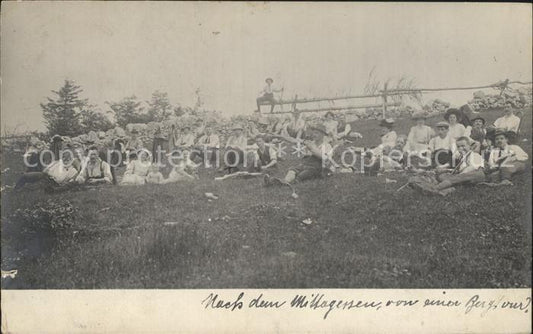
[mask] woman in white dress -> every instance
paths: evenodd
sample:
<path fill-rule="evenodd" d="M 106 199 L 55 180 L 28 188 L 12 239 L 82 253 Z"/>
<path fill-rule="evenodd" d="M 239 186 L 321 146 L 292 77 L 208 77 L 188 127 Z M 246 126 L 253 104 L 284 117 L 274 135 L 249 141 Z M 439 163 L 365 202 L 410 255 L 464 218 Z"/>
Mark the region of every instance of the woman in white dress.
<path fill-rule="evenodd" d="M 459 122 L 461 116 L 459 110 L 452 108 L 448 109 L 444 117 L 445 119 L 449 124 L 449 131 L 448 133 L 451 138 L 455 140 L 460 137 L 465 136 L 470 136 L 469 132 L 467 135 L 465 126 Z"/>
<path fill-rule="evenodd" d="M 150 160 L 150 154 L 146 151 L 141 150 L 139 153 L 139 157 L 131 160 L 128 164 L 122 180 L 120 184 L 123 185 L 141 185 L 145 184 L 146 178 L 150 170 L 151 163 Z"/>

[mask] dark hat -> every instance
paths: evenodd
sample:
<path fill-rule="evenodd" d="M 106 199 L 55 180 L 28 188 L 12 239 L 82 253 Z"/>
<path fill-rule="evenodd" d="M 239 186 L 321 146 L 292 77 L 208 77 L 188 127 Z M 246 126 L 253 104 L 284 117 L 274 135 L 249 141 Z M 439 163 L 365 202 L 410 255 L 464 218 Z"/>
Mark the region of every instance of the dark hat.
<path fill-rule="evenodd" d="M 271 78 L 269 77 L 265 79 L 265 82 L 269 83 L 268 82 L 270 81 L 272 83 L 275 81 Z"/>
<path fill-rule="evenodd" d="M 441 127 L 445 128 L 449 128 L 449 123 L 448 123 L 444 121 L 441 121 L 437 123 L 436 126 L 437 128 Z"/>
<path fill-rule="evenodd" d="M 131 132 L 131 134 L 138 134 L 138 130 L 136 129 L 132 129 Z"/>
<path fill-rule="evenodd" d="M 63 138 L 59 135 L 58 134 L 54 135 L 51 139 L 53 139 L 51 140 L 56 142 L 59 141 L 63 141 Z"/>
<path fill-rule="evenodd" d="M 506 137 L 504 138 L 508 138 L 508 134 L 505 130 L 501 129 L 500 130 L 499 128 L 495 130 L 494 134 L 494 138 L 497 138 L 495 137 L 502 135 Z"/>
<path fill-rule="evenodd" d="M 479 116 L 477 117 L 476 117 L 472 119 L 471 120 L 472 124 L 473 123 L 477 120 L 481 120 L 483 124 L 483 126 L 486 122 L 484 118 Z"/>
<path fill-rule="evenodd" d="M 328 111 L 325 115 L 325 117 L 332 116 L 330 117 L 335 117 L 334 113 L 330 111 Z"/>
<path fill-rule="evenodd" d="M 390 119 L 390 118 L 388 119 L 382 119 L 380 122 L 380 126 L 385 127 L 389 127 L 389 128 L 393 126 L 395 122 L 394 119 Z"/>
<path fill-rule="evenodd" d="M 454 114 L 456 117 L 458 121 L 460 121 L 462 117 L 462 116 L 461 112 L 457 109 L 453 108 L 451 108 L 447 110 L 444 116 L 444 118 L 447 122 L 449 119 L 450 115 Z"/>

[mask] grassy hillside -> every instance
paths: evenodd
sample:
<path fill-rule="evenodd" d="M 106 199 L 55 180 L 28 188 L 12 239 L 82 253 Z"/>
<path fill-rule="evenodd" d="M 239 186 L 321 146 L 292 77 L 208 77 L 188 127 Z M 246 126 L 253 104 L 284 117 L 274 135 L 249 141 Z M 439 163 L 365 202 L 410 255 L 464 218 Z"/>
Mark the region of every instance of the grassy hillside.
<path fill-rule="evenodd" d="M 16 279 L 2 279 L 3 288 L 339 288 L 421 288 L 520 287 L 531 286 L 531 175 L 528 167 L 528 173 L 515 180 L 515 186 L 495 189 L 481 186 L 461 188 L 450 197 L 430 197 L 407 188 L 400 192 L 395 191 L 408 179 L 405 173 L 374 177 L 342 174 L 297 185 L 299 199 L 292 199 L 288 189 L 262 187 L 261 179 L 213 181 L 214 173 L 206 171 L 199 182 L 155 186 L 123 187 L 110 186 L 48 195 L 38 188 L 15 192 L 2 192 L 2 270 L 19 269 Z M 378 120 L 354 122 L 354 128 L 364 135 L 361 146 L 374 146 L 379 140 Z M 21 157 L 2 153 L 2 168 L 11 167 L 2 177 L 3 184 L 12 184 L 22 169 Z M 521 146 L 531 154 L 531 110 L 525 110 Z M 413 122 L 399 119 L 396 132 L 406 134 Z M 284 160 L 277 173 L 282 176 L 293 161 Z M 489 122 L 501 115 L 501 111 L 483 113 Z M 47 214 L 51 210 L 66 218 L 54 222 Z M 219 195 L 219 199 L 210 201 L 203 195 L 206 191 Z M 72 212 L 60 212 L 67 200 L 72 207 Z M 396 179 L 398 183 L 387 183 L 385 178 Z M 438 119 L 429 119 L 428 124 L 435 124 Z M 311 224 L 302 223 L 310 218 Z"/>

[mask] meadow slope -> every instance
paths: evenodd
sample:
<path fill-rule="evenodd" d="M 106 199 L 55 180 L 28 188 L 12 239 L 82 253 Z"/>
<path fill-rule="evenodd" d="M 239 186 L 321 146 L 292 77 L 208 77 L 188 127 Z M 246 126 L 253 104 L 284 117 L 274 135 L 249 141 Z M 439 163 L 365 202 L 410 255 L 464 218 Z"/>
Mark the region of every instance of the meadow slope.
<path fill-rule="evenodd" d="M 288 188 L 263 188 L 261 179 L 213 181 L 213 172 L 205 171 L 202 179 L 196 183 L 169 184 L 156 186 L 122 187 L 111 186 L 50 194 L 38 188 L 2 192 L 2 270 L 18 269 L 16 279 L 2 279 L 2 288 L 62 289 L 67 288 L 400 288 L 463 288 L 530 287 L 531 278 L 531 169 L 528 165 L 527 174 L 519 176 L 512 187 L 490 188 L 482 186 L 461 187 L 449 197 L 428 196 L 408 189 L 395 192 L 408 178 L 404 172 L 375 177 L 341 174 L 297 185 L 298 199 L 291 198 Z M 60 204 L 69 201 L 74 209 L 65 228 L 49 228 L 49 221 L 21 220 L 19 210 Z M 22 169 L 20 154 L 2 153 L 2 168 L 11 167 L 2 177 L 2 184 L 12 184 Z M 372 146 L 379 142 L 378 120 L 356 122 L 353 127 L 365 136 L 359 146 Z M 522 128 L 521 146 L 531 155 L 531 109 L 526 109 Z M 396 132 L 406 134 L 413 122 L 399 119 Z M 497 110 L 481 113 L 490 122 L 503 113 Z M 281 162 L 277 174 L 284 174 L 292 158 Z M 213 192 L 219 196 L 218 200 L 208 201 L 204 192 Z M 395 179 L 398 183 L 387 183 L 385 178 Z M 434 124 L 438 118 L 432 118 L 427 123 Z M 303 219 L 310 219 L 310 224 L 303 224 Z"/>

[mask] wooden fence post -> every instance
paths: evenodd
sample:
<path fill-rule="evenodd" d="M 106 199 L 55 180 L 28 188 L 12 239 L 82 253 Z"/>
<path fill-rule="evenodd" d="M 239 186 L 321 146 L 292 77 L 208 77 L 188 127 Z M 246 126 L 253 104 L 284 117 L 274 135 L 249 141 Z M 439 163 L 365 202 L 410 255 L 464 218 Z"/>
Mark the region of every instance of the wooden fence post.
<path fill-rule="evenodd" d="M 383 101 L 382 114 L 383 112 L 383 119 L 387 118 L 386 117 L 387 107 L 387 91 L 388 83 L 387 81 L 384 85 L 383 93 L 382 97 Z"/>

